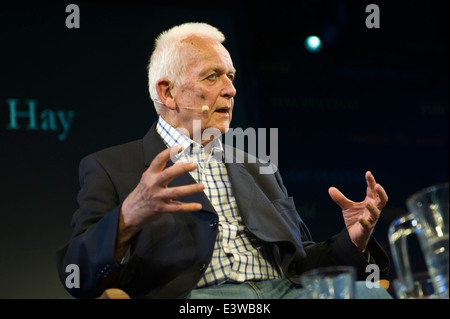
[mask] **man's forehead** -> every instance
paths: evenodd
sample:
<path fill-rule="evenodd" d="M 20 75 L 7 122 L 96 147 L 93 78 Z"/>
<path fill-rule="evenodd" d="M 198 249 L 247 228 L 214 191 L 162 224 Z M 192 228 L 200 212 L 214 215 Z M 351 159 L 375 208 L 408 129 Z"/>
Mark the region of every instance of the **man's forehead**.
<path fill-rule="evenodd" d="M 212 64 L 207 67 L 216 69 L 225 67 L 222 63 L 216 64 L 219 61 L 214 61 L 212 52 L 217 53 L 219 58 L 220 58 L 221 62 L 226 62 L 226 72 L 235 72 L 230 55 L 226 48 L 219 42 L 213 39 L 199 36 L 193 35 L 186 38 L 181 42 L 186 45 L 186 58 L 191 58 L 191 65 L 194 64 L 194 65 L 203 64 L 205 60 L 209 60 Z"/>
<path fill-rule="evenodd" d="M 188 44 L 195 47 L 203 46 L 207 46 L 217 44 L 221 43 L 220 42 L 209 37 L 204 36 L 200 35 L 199 35 L 194 34 L 186 36 L 183 40 L 179 41 L 184 44 Z"/>

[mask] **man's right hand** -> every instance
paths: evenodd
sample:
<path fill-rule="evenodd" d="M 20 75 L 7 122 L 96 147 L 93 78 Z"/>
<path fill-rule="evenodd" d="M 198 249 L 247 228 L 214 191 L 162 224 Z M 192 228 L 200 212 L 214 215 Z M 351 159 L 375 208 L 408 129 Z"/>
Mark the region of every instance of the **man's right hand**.
<path fill-rule="evenodd" d="M 153 160 L 148 168 L 143 174 L 139 183 L 123 202 L 121 210 L 116 245 L 116 260 L 121 260 L 127 248 L 132 237 L 136 234 L 148 223 L 156 220 L 168 213 L 179 213 L 197 211 L 203 207 L 200 203 L 185 203 L 175 200 L 178 198 L 200 192 L 204 190 L 204 184 L 198 183 L 174 187 L 168 187 L 168 184 L 176 177 L 196 169 L 198 165 L 192 162 L 188 163 L 177 162 L 173 165 L 165 169 L 165 167 L 170 158 L 171 152 L 181 149 L 179 145 L 167 149 L 158 154 Z"/>

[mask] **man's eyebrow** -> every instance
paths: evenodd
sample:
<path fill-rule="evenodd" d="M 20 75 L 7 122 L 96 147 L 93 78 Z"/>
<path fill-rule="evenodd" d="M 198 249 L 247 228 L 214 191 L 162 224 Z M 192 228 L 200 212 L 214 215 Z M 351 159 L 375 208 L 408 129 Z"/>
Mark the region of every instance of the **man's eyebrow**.
<path fill-rule="evenodd" d="M 221 66 L 213 66 L 209 68 L 202 72 L 201 71 L 201 75 L 208 75 L 209 72 L 213 71 L 219 73 L 223 73 L 230 74 L 230 73 L 234 74 L 236 73 L 236 69 L 234 67 L 228 71 L 223 67 Z"/>

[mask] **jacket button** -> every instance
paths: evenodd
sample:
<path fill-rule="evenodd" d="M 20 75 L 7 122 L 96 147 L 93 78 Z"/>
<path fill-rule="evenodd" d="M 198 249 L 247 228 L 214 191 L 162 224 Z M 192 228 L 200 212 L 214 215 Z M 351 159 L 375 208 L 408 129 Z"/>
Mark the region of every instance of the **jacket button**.
<path fill-rule="evenodd" d="M 210 226 L 213 231 L 215 231 L 217 229 L 218 225 L 218 221 L 219 220 L 215 219 L 211 221 Z"/>

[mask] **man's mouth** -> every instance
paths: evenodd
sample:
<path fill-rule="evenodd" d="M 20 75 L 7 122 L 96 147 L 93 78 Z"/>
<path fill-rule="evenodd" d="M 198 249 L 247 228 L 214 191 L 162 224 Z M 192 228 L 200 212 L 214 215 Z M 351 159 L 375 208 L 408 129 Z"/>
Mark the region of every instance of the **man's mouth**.
<path fill-rule="evenodd" d="M 222 113 L 228 113 L 230 111 L 230 107 L 219 107 L 221 108 L 217 108 L 215 111 L 215 112 Z"/>

